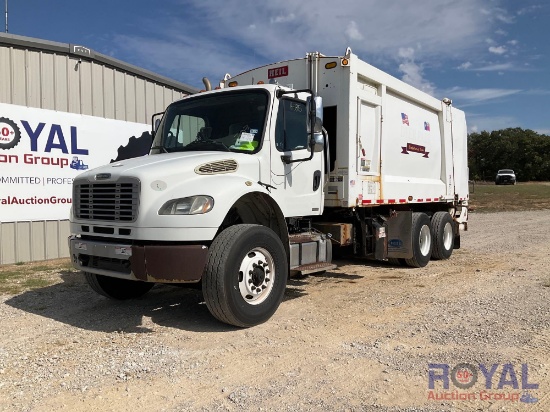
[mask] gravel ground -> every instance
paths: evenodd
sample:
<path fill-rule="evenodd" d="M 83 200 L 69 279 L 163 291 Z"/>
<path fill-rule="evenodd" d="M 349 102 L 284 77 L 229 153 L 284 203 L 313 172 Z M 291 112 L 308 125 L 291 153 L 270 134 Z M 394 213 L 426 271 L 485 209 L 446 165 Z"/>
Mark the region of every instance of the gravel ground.
<path fill-rule="evenodd" d="M 353 411 L 550 410 L 550 215 L 549 211 L 470 215 L 470 230 L 462 235 L 462 246 L 448 261 L 433 261 L 425 268 L 415 269 L 358 261 L 341 261 L 338 269 L 324 274 L 291 280 L 281 307 L 268 323 L 249 329 L 235 329 L 211 318 L 198 290 L 157 286 L 144 298 L 128 302 L 112 302 L 91 292 L 79 274 L 60 272 L 57 284 L 14 296 L 0 295 L 0 411 L 109 411 L 132 410 L 177 411 Z M 497 365 L 490 390 L 486 388 L 484 375 L 478 370 L 478 381 L 471 388 L 444 387 L 439 379 L 431 392 L 428 386 L 429 363 L 446 364 Z M 461 394 L 470 400 L 432 399 L 438 396 L 457 397 Z M 538 402 L 518 402 L 519 396 L 528 394 Z M 522 384 L 539 386 L 526 391 Z"/>

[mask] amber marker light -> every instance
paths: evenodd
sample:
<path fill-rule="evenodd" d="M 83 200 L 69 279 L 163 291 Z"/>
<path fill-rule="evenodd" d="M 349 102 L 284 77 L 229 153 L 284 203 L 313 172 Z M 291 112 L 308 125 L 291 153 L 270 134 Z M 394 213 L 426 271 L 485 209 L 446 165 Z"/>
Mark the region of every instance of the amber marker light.
<path fill-rule="evenodd" d="M 261 80 L 256 83 L 259 85 L 265 84 L 264 83 L 264 81 L 261 81 Z"/>
<path fill-rule="evenodd" d="M 228 86 L 230 87 L 234 87 L 238 86 L 238 82 L 236 81 L 233 81 L 229 82 Z"/>
<path fill-rule="evenodd" d="M 325 69 L 332 69 L 336 67 L 337 66 L 337 62 L 333 61 L 333 62 L 326 63 L 325 65 Z"/>
<path fill-rule="evenodd" d="M 342 66 L 348 66 L 349 64 L 349 60 L 347 58 L 343 58 L 341 61 Z"/>

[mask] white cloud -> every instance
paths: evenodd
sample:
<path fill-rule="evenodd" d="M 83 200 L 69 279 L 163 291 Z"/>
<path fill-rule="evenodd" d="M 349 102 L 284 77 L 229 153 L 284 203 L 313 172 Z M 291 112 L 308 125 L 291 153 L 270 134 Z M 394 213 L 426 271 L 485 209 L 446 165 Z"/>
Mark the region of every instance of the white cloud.
<path fill-rule="evenodd" d="M 487 71 L 487 72 L 491 71 L 495 71 L 510 70 L 514 69 L 514 65 L 511 63 L 504 63 L 500 64 L 495 64 L 479 67 L 472 70 L 479 71 Z"/>
<path fill-rule="evenodd" d="M 263 64 L 303 56 L 309 51 L 319 51 L 328 55 L 342 55 L 348 45 L 362 58 L 377 64 L 382 63 L 390 68 L 395 60 L 408 80 L 422 83 L 429 90 L 432 86 L 424 84 L 422 77 L 428 63 L 431 67 L 443 64 L 448 59 L 468 61 L 488 49 L 483 40 L 495 32 L 497 20 L 503 22 L 504 10 L 492 7 L 484 0 L 440 0 L 435 6 L 432 0 L 418 0 L 414 2 L 381 2 L 377 0 L 317 0 L 314 7 L 308 2 L 285 0 L 263 3 L 259 8 L 256 0 L 172 0 L 184 7 L 173 7 L 173 13 L 160 24 L 153 15 L 149 28 L 143 28 L 140 36 L 116 35 L 117 56 L 154 70 L 159 67 L 168 75 L 191 84 L 199 83 L 203 75 L 217 79 L 227 72 L 238 73 Z M 414 50 L 414 59 L 399 54 L 408 49 Z M 201 70 L 206 72 L 196 77 Z"/>
<path fill-rule="evenodd" d="M 407 83 L 431 95 L 435 95 L 435 86 L 424 78 L 423 74 L 423 70 L 421 66 L 415 62 L 415 50 L 411 48 L 403 48 L 398 50 L 398 55 L 403 61 L 399 66 L 399 71 L 403 73 L 402 80 Z"/>
<path fill-rule="evenodd" d="M 345 32 L 347 36 L 350 40 L 361 40 L 364 38 L 363 36 L 359 30 L 355 21 L 351 21 L 349 25 L 346 29 Z"/>
<path fill-rule="evenodd" d="M 472 63 L 469 61 L 462 63 L 459 67 L 458 65 L 458 69 L 465 70 L 467 70 L 471 68 L 472 67 Z"/>
<path fill-rule="evenodd" d="M 489 47 L 489 52 L 500 55 L 506 53 L 507 50 L 506 47 L 502 46 L 497 46 L 499 47 Z"/>
<path fill-rule="evenodd" d="M 466 107 L 481 104 L 491 100 L 499 99 L 520 93 L 523 91 L 520 89 L 508 89 L 490 88 L 472 89 L 454 88 L 447 91 L 446 94 L 450 96 L 453 100 L 457 100 L 462 103 L 458 104 L 462 107 Z"/>
<path fill-rule="evenodd" d="M 295 13 L 291 13 L 287 15 L 279 15 L 276 17 L 270 19 L 270 22 L 273 23 L 277 24 L 282 23 L 286 23 L 294 21 L 296 17 L 294 14 Z"/>

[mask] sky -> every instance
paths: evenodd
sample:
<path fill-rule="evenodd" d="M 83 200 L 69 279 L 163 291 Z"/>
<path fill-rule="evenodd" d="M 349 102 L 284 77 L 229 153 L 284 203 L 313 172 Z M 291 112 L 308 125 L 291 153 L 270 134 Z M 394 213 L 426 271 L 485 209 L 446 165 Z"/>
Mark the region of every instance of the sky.
<path fill-rule="evenodd" d="M 519 127 L 550 135 L 550 2 L 546 0 L 273 0 L 209 0 L 115 1 L 97 0 L 86 2 L 71 0 L 8 0 L 8 33 L 65 43 L 77 44 L 201 89 L 204 75 L 216 84 L 227 73 L 234 75 L 262 65 L 305 56 L 307 52 L 318 51 L 326 55 L 342 56 L 348 46 L 363 60 L 438 98 L 451 97 L 455 106 L 465 111 L 470 132 L 492 131 L 512 127 Z"/>

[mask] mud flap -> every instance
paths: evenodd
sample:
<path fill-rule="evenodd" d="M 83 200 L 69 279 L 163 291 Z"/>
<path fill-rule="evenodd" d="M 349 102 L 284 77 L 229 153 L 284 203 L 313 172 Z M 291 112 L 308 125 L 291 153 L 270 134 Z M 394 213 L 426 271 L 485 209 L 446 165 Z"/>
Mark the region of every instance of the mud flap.
<path fill-rule="evenodd" d="M 372 222 L 372 226 L 374 237 L 373 239 L 374 243 L 374 258 L 378 260 L 384 260 L 387 256 L 388 241 L 387 232 L 387 225 L 378 223 L 377 221 L 373 220 Z"/>
<path fill-rule="evenodd" d="M 409 259 L 413 257 L 412 238 L 412 211 L 402 211 L 400 212 L 395 212 L 386 220 L 388 241 L 388 247 L 387 258 L 398 258 Z"/>

